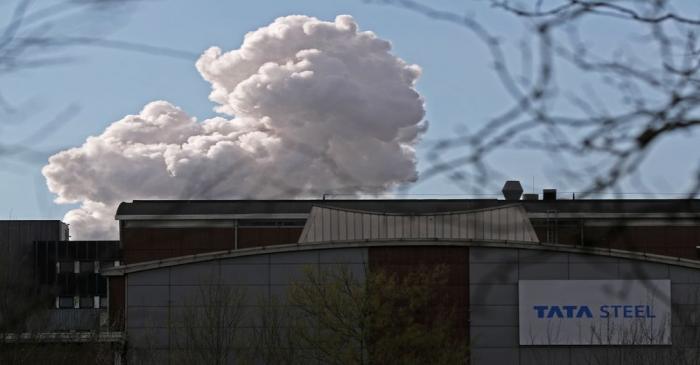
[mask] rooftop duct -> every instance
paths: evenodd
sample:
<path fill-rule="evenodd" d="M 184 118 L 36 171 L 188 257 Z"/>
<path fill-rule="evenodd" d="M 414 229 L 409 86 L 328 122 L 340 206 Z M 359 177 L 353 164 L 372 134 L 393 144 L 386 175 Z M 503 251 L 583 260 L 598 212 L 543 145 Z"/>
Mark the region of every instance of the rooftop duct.
<path fill-rule="evenodd" d="M 543 189 L 543 196 L 542 200 L 549 201 L 557 200 L 557 190 L 555 189 Z"/>

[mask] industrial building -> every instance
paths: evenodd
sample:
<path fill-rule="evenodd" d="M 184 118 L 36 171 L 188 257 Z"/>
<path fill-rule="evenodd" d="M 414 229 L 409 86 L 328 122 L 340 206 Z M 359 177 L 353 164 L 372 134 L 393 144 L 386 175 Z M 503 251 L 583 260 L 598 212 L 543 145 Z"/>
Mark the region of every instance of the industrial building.
<path fill-rule="evenodd" d="M 397 273 L 409 272 L 417 267 L 444 265 L 450 269 L 449 281 L 439 289 L 447 293 L 469 338 L 471 364 L 585 364 L 698 363 L 700 356 L 700 200 L 588 200 L 558 199 L 554 190 L 545 191 L 541 200 L 531 194 L 521 198 L 520 184 L 508 183 L 503 190 L 506 199 L 446 200 L 242 200 L 220 201 L 136 201 L 122 203 L 116 213 L 120 233 L 121 265 L 105 270 L 109 280 L 110 319 L 125 336 L 127 349 L 145 349 L 160 363 L 170 363 L 180 343 L 177 323 L 191 299 L 216 277 L 218 285 L 247 291 L 245 306 L 253 309 L 262 300 L 281 299 L 293 283 L 303 279 L 304 267 L 331 268 L 343 265 L 359 278 L 376 269 Z M 256 326 L 254 321 L 242 323 L 242 333 Z"/>
<path fill-rule="evenodd" d="M 39 307 L 33 312 L 42 312 L 42 317 L 35 330 L 48 331 L 66 331 L 93 330 L 107 325 L 107 279 L 101 275 L 101 270 L 120 263 L 119 241 L 69 241 L 69 226 L 59 220 L 0 220 L 0 247 L 3 253 L 2 260 L 3 274 L 24 288 L 36 290 L 31 293 L 33 303 L 23 305 L 35 305 Z"/>
<path fill-rule="evenodd" d="M 0 299 L 0 363 L 69 363 L 73 364 L 94 363 L 100 359 L 112 360 L 121 350 L 123 341 L 120 333 L 109 332 L 109 318 L 107 310 L 107 279 L 101 275 L 102 269 L 119 264 L 119 241 L 70 241 L 69 225 L 57 220 L 0 220 Z"/>
<path fill-rule="evenodd" d="M 523 194 L 518 182 L 507 182 L 501 199 L 282 200 L 170 201 L 137 200 L 120 204 L 115 216 L 119 226 L 119 241 L 69 241 L 68 226 L 58 221 L 22 221 L 0 222 L 0 244 L 9 252 L 21 252 L 19 263 L 29 268 L 36 286 L 52 288 L 45 302 L 54 319 L 45 323 L 46 342 L 86 342 L 86 346 L 107 343 L 114 364 L 173 363 L 182 349 L 182 321 L 195 298 L 214 285 L 246 293 L 242 305 L 250 314 L 266 303 L 279 303 L 286 312 L 284 298 L 294 284 L 302 281 L 309 266 L 321 270 L 343 267 L 361 281 L 371 272 L 383 271 L 401 276 L 421 268 L 447 267 L 450 275 L 435 290 L 445 294 L 469 348 L 470 364 L 700 364 L 700 200 L 675 199 L 563 199 L 551 188 L 540 195 Z M 244 315 L 236 330 L 242 337 L 256 332 L 260 323 Z M 80 333 L 99 333 L 97 342 L 80 337 Z M 149 361 L 137 358 L 139 353 L 148 353 Z"/>

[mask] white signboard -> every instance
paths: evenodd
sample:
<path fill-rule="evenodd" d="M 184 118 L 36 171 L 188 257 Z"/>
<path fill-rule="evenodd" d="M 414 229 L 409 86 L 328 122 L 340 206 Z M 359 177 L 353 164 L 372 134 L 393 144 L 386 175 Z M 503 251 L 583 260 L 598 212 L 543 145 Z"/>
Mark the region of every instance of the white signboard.
<path fill-rule="evenodd" d="M 519 284 L 519 332 L 521 345 L 671 345 L 671 325 L 670 280 L 521 280 Z"/>

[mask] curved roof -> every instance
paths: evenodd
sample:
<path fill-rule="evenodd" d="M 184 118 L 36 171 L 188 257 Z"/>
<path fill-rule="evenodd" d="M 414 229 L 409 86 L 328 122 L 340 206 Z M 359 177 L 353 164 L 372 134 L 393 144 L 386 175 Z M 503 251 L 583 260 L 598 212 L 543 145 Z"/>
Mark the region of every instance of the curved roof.
<path fill-rule="evenodd" d="M 206 253 L 138 263 L 110 268 L 103 271 L 103 276 L 121 276 L 126 274 L 162 268 L 231 258 L 278 253 L 314 250 L 375 247 L 445 246 L 506 248 L 536 250 L 570 253 L 585 254 L 654 262 L 689 268 L 700 269 L 700 261 L 639 252 L 611 249 L 553 244 L 512 241 L 453 240 L 389 240 L 381 242 L 361 241 L 353 241 L 326 243 L 300 244 L 290 244 L 270 246 Z"/>
<path fill-rule="evenodd" d="M 119 276 L 129 273 L 200 262 L 230 258 L 283 252 L 357 247 L 418 246 L 450 246 L 515 248 L 589 254 L 656 262 L 700 269 L 700 261 L 639 252 L 602 248 L 540 243 L 522 204 L 509 204 L 479 210 L 459 211 L 448 211 L 437 213 L 409 214 L 383 213 L 338 208 L 334 206 L 311 206 L 309 215 L 298 243 L 215 252 L 138 263 L 107 269 L 102 274 L 108 276 Z"/>

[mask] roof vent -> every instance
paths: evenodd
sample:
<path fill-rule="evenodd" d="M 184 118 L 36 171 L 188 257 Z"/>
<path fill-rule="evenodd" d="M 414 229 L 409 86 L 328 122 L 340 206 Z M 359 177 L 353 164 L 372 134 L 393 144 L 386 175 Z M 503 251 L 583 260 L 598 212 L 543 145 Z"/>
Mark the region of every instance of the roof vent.
<path fill-rule="evenodd" d="M 512 181 L 506 181 L 503 187 L 502 192 L 506 200 L 519 200 L 523 192 L 523 189 L 519 181 L 515 181 L 511 180 Z"/>
<path fill-rule="evenodd" d="M 535 193 L 525 193 L 527 194 L 523 194 L 523 200 L 530 201 L 535 201 L 539 200 L 539 195 Z"/>
<path fill-rule="evenodd" d="M 546 201 L 550 201 L 557 200 L 557 190 L 555 189 L 543 189 L 543 200 Z"/>

